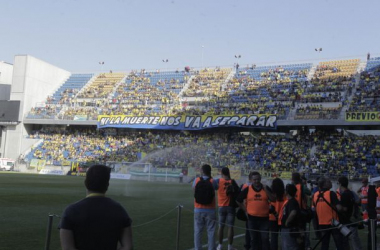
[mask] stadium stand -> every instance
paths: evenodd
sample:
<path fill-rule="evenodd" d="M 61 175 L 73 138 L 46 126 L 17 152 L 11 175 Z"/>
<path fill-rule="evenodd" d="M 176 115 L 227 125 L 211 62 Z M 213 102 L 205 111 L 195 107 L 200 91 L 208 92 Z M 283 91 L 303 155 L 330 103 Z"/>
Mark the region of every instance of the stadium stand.
<path fill-rule="evenodd" d="M 299 91 L 300 94 L 297 99 L 298 103 L 294 120 L 326 119 L 339 119 L 343 108 L 348 103 L 348 99 L 352 94 L 352 90 L 354 87 L 356 82 L 355 77 L 356 71 L 359 65 L 359 59 L 351 59 L 353 60 L 348 60 L 324 62 L 319 63 L 313 78 L 308 82 L 305 83 Z"/>
<path fill-rule="evenodd" d="M 27 118 L 32 119 L 38 119 L 42 116 L 46 119 L 96 120 L 98 115 L 152 115 L 175 114 L 201 115 L 220 114 L 226 115 L 241 114 L 276 114 L 280 120 L 340 119 L 343 108 L 349 103 L 363 102 L 363 98 L 359 96 L 357 90 L 355 97 L 351 98 L 356 82 L 355 73 L 359 64 L 359 59 L 323 62 L 318 65 L 312 78 L 308 79 L 312 67 L 311 63 L 280 65 L 238 68 L 235 73 L 229 68 L 208 68 L 198 71 L 184 72 L 175 71 L 159 72 L 133 71 L 127 75 L 123 73 L 105 73 L 98 76 L 92 83 L 85 86 L 71 86 L 71 80 L 46 101 L 50 104 L 43 108 L 37 107 L 33 108 Z M 370 77 L 362 75 L 361 84 L 367 84 L 365 89 L 373 88 L 373 81 L 377 79 L 375 73 L 371 73 Z M 367 67 L 375 67 L 378 59 L 371 59 Z M 377 101 L 373 105 L 375 110 L 378 106 Z M 374 100 L 364 100 L 369 102 Z"/>
<path fill-rule="evenodd" d="M 350 60 L 345 60 L 333 61 L 323 62 L 319 63 L 319 64 L 316 71 L 315 76 L 321 79 L 327 79 L 333 77 L 350 77 L 355 74 L 360 61 L 359 59 L 352 59 Z"/>
<path fill-rule="evenodd" d="M 275 135 L 245 136 L 237 132 L 227 134 L 221 131 L 200 133 L 194 132 L 152 131 L 145 133 L 125 130 L 121 131 L 107 130 L 98 131 L 85 129 L 55 128 L 45 128 L 31 134 L 30 138 L 43 139 L 43 142 L 33 149 L 25 158 L 29 161 L 33 159 L 45 159 L 49 164 L 60 165 L 62 161 L 97 162 L 115 161 L 120 162 L 134 162 L 140 159 L 142 153 L 148 155 L 145 161 L 150 163 L 155 167 L 185 168 L 196 167 L 196 162 L 207 162 L 218 168 L 225 166 L 239 166 L 246 170 L 255 169 L 260 169 L 272 172 L 293 171 L 301 171 L 311 176 L 325 174 L 332 176 L 345 175 L 353 179 L 357 179 L 367 175 L 378 176 L 380 172 L 380 137 L 370 136 L 361 137 L 323 130 L 316 131 L 312 133 L 301 133 L 295 136 Z"/>
<path fill-rule="evenodd" d="M 371 58 L 368 62 L 364 72 L 361 73 L 360 77 L 360 81 L 356 89 L 355 95 L 352 100 L 350 104 L 349 110 L 354 112 L 359 111 L 368 112 L 379 111 L 380 109 L 380 57 L 375 58 Z"/>
<path fill-rule="evenodd" d="M 231 71 L 231 68 L 220 68 L 218 67 L 214 69 L 215 70 L 207 68 L 200 71 L 191 82 L 187 89 L 183 92 L 183 97 L 208 97 L 213 98 L 217 97 L 221 97 L 225 94 L 222 90 L 222 86 L 226 80 Z"/>
<path fill-rule="evenodd" d="M 45 107 L 36 107 L 31 110 L 27 116 L 27 118 L 34 119 L 53 119 L 57 117 L 63 106 L 73 106 L 73 101 L 75 97 L 78 93 L 88 82 L 93 76 L 93 74 L 72 74 L 63 84 L 53 95 L 48 97 L 46 101 L 43 105 Z"/>
<path fill-rule="evenodd" d="M 77 98 L 90 99 L 107 98 L 110 93 L 112 93 L 117 83 L 121 81 L 125 76 L 125 74 L 123 73 L 103 73 L 98 76 L 94 81 L 94 82 L 87 86 L 78 94 Z M 88 101 L 87 104 L 89 104 Z"/>
<path fill-rule="evenodd" d="M 120 84 L 114 93 L 112 98 L 109 103 L 107 109 L 102 110 L 101 114 L 123 114 L 144 115 L 148 115 L 168 112 L 168 107 L 179 103 L 179 94 L 190 77 L 190 73 L 176 71 L 170 72 L 147 72 L 143 71 L 139 73 L 133 71 L 122 84 Z"/>

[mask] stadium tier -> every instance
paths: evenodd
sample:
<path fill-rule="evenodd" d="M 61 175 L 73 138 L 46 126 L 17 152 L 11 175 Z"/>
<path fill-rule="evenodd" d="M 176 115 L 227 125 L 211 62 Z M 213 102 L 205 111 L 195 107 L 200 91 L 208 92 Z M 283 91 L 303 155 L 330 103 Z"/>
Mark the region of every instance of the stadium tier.
<path fill-rule="evenodd" d="M 48 96 L 46 102 L 42 103 L 42 107 L 34 107 L 28 115 L 27 118 L 34 119 L 53 119 L 57 117 L 61 110 L 65 106 L 72 106 L 74 98 L 79 92 L 88 82 L 93 76 L 93 74 L 73 74 L 59 88 L 52 96 Z"/>
<path fill-rule="evenodd" d="M 380 106 L 376 98 L 378 94 L 379 72 L 380 58 L 372 58 L 368 62 L 365 72 L 358 78 L 356 74 L 360 61 L 359 59 L 322 62 L 317 65 L 311 63 L 263 66 L 254 65 L 236 69 L 228 68 L 208 68 L 197 71 L 175 71 L 161 72 L 133 71 L 129 74 L 121 73 L 105 73 L 98 75 L 89 83 L 92 74 L 86 75 L 72 75 L 53 95 L 48 97 L 43 106 L 33 107 L 25 119 L 58 119 L 83 121 L 90 120 L 97 120 L 99 115 L 133 115 L 137 116 L 178 114 L 201 115 L 220 114 L 224 115 L 245 114 L 276 114 L 279 120 L 316 120 L 320 119 L 335 120 L 344 118 L 344 111 L 375 111 Z"/>
<path fill-rule="evenodd" d="M 114 134 L 111 130 L 99 131 L 89 131 L 82 129 L 75 130 L 71 129 L 45 128 L 30 135 L 31 139 L 43 139 L 25 158 L 29 162 L 33 159 L 46 160 L 46 164 L 60 166 L 63 161 L 88 162 L 134 162 L 141 160 L 158 168 L 174 168 L 187 169 L 193 167 L 198 167 L 198 162 L 207 162 L 217 168 L 225 166 L 234 167 L 238 166 L 245 170 L 254 169 L 260 169 L 272 172 L 295 171 L 302 171 L 310 176 L 325 174 L 332 176 L 346 175 L 353 179 L 361 178 L 367 175 L 378 176 L 380 172 L 380 137 L 370 136 L 361 137 L 353 135 L 344 135 L 337 132 L 323 131 L 316 131 L 312 133 L 302 133 L 293 137 L 282 135 L 262 135 L 254 137 L 235 132 L 228 134 L 223 132 L 189 133 L 154 131 L 147 133 L 124 131 Z"/>
<path fill-rule="evenodd" d="M 25 130 L 19 133 L 21 139 L 11 139 L 13 135 L 9 132 L 11 142 L 21 142 L 16 157 L 25 154 L 24 160 L 30 164 L 34 161 L 44 161 L 46 165 L 58 166 L 74 162 L 140 162 L 158 167 L 174 166 L 183 169 L 193 167 L 194 161 L 207 162 L 218 168 L 225 166 L 238 166 L 244 169 L 260 169 L 272 172 L 302 171 L 309 174 L 347 175 L 355 179 L 367 175 L 378 176 L 380 160 L 379 136 L 359 136 L 341 131 L 363 129 L 377 129 L 380 124 L 379 107 L 379 94 L 380 58 L 372 58 L 366 63 L 357 59 L 325 62 L 317 64 L 308 63 L 226 68 L 221 67 L 198 69 L 187 68 L 182 71 L 149 71 L 113 72 L 97 74 L 62 74 L 55 83 L 50 94 L 33 99 L 38 103 L 24 106 L 22 112 L 27 114 L 22 121 Z M 262 135 L 262 131 L 281 134 Z"/>

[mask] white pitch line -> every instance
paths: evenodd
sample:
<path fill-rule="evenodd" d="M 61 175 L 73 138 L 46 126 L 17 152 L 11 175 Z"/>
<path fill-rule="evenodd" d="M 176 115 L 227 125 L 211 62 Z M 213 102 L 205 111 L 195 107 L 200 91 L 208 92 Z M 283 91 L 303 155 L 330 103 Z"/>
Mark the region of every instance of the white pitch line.
<path fill-rule="evenodd" d="M 239 238 L 243 236 L 245 236 L 245 234 L 242 234 L 234 236 L 234 239 Z M 226 238 L 222 240 L 224 241 L 222 242 L 225 242 L 229 239 Z M 208 244 L 207 244 L 206 244 L 201 247 L 203 248 L 208 246 Z M 194 248 L 190 249 L 188 250 L 194 250 Z M 216 244 L 218 244 L 217 241 Z"/>

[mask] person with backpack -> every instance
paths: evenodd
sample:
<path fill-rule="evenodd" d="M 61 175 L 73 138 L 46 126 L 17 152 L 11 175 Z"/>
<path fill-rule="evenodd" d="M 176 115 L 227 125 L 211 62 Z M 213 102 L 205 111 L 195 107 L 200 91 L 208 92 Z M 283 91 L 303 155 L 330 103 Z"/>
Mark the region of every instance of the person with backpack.
<path fill-rule="evenodd" d="M 226 225 L 228 228 L 228 250 L 236 250 L 233 246 L 234 230 L 235 214 L 237 205 L 235 200 L 240 192 L 240 189 L 235 180 L 231 179 L 230 175 L 230 171 L 228 167 L 223 167 L 221 171 L 221 178 L 215 180 L 216 188 L 218 196 L 218 206 L 219 222 L 218 237 L 219 243 L 216 250 L 221 250 L 222 248 L 224 228 Z"/>
<path fill-rule="evenodd" d="M 215 185 L 213 180 L 211 176 L 211 166 L 207 164 L 203 164 L 201 168 L 201 177 L 195 178 L 193 183 L 194 195 L 194 240 L 195 250 L 202 250 L 202 244 L 201 242 L 203 229 L 206 228 L 207 232 L 208 240 L 208 250 L 215 250 L 215 231 L 216 225 L 215 202 Z"/>
<path fill-rule="evenodd" d="M 339 189 L 338 187 L 339 194 L 338 198 L 340 201 L 340 205 L 338 210 L 339 220 L 342 225 L 352 224 L 347 226 L 352 233 L 349 237 L 349 241 L 345 240 L 343 242 L 343 248 L 346 250 L 350 250 L 349 243 L 350 242 L 353 250 L 361 250 L 362 248 L 361 243 L 358 232 L 357 224 L 353 224 L 352 223 L 351 218 L 354 212 L 356 204 L 354 193 L 348 189 L 348 184 L 349 182 L 347 177 L 341 176 L 338 180 Z"/>
<path fill-rule="evenodd" d="M 252 184 L 241 192 L 237 199 L 237 202 L 240 208 L 245 211 L 248 219 L 248 227 L 250 231 L 251 243 L 251 250 L 270 250 L 269 243 L 269 201 L 275 201 L 275 196 L 267 186 L 261 183 L 261 177 L 260 173 L 255 171 L 256 172 L 252 172 L 251 179 Z M 243 203 L 246 198 L 246 204 Z M 261 249 L 260 246 L 260 241 L 261 243 Z"/>
<path fill-rule="evenodd" d="M 335 192 L 329 190 L 333 187 L 331 181 L 323 177 L 321 177 L 318 184 L 320 190 L 316 192 L 313 197 L 313 206 L 315 210 L 318 221 L 318 229 L 324 231 L 321 231 L 321 239 L 322 244 L 321 246 L 321 250 L 329 249 L 330 237 L 332 234 L 335 244 L 337 250 L 343 250 L 343 239 L 341 234 L 338 229 L 332 226 L 332 222 L 335 220 L 339 221 L 337 211 L 341 209 L 337 196 Z"/>

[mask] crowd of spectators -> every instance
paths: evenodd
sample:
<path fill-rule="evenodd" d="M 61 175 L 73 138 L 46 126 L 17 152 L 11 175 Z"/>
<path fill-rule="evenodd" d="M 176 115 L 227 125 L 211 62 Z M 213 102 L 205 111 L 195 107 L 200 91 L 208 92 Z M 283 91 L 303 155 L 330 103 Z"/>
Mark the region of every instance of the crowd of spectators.
<path fill-rule="evenodd" d="M 380 70 L 376 69 L 364 72 L 354 95 L 351 99 L 355 84 L 354 74 L 358 65 L 359 60 L 344 60 L 320 63 L 313 78 L 309 80 L 307 78 L 312 64 L 295 65 L 251 67 L 237 69 L 237 73 L 230 79 L 231 69 L 217 67 L 213 69 L 208 68 L 198 71 L 148 72 L 143 69 L 139 72 L 133 71 L 122 81 L 125 75 L 121 73 L 105 73 L 100 75 L 84 89 L 66 89 L 61 92 L 59 101 L 49 96 L 45 107 L 32 108 L 28 118 L 65 119 L 75 119 L 80 116 L 89 120 L 96 120 L 98 115 L 186 115 L 194 115 L 213 114 L 217 115 L 250 114 L 277 114 L 279 119 L 339 119 L 343 107 L 350 101 L 349 111 L 377 111 L 380 107 L 380 102 L 377 98 L 380 94 L 379 80 Z"/>
<path fill-rule="evenodd" d="M 338 119 L 341 113 L 342 107 L 341 103 L 338 107 L 325 107 L 321 105 L 308 104 L 305 106 L 306 105 L 301 105 L 297 106 L 296 110 L 296 114 L 294 118 L 294 119 L 299 120 L 305 120 L 326 119 Z"/>
<path fill-rule="evenodd" d="M 80 92 L 77 96 L 77 98 L 104 98 L 108 97 L 109 94 L 113 92 L 114 88 L 118 82 L 119 82 L 124 78 L 125 74 L 123 73 L 115 73 L 109 72 L 111 73 L 105 73 L 101 74 L 88 86 Z"/>
<path fill-rule="evenodd" d="M 234 131 L 199 132 L 157 131 L 137 131 L 106 129 L 100 131 L 88 128 L 83 129 L 61 128 L 45 128 L 30 135 L 30 138 L 38 138 L 43 139 L 43 143 L 32 150 L 26 159 L 45 159 L 50 164 L 58 164 L 63 161 L 98 162 L 135 162 L 139 160 L 142 153 L 147 155 L 141 162 L 149 163 L 158 168 L 182 168 L 195 167 L 205 162 L 216 168 L 238 166 L 247 171 L 255 169 L 260 169 L 272 172 L 293 171 L 302 171 L 310 175 L 317 174 L 348 175 L 352 178 L 359 178 L 369 173 L 376 176 L 380 171 L 380 137 L 366 136 L 360 137 L 339 132 L 319 130 L 311 132 L 302 132 L 295 135 L 289 134 L 245 134 Z"/>
<path fill-rule="evenodd" d="M 315 73 L 315 77 L 321 79 L 328 79 L 334 77 L 350 77 L 355 74 L 359 64 L 360 60 L 358 59 L 351 59 L 349 60 L 331 61 L 319 63 Z"/>
<path fill-rule="evenodd" d="M 370 68 L 366 71 L 362 72 L 360 76 L 360 81 L 356 89 L 356 92 L 350 104 L 348 111 L 355 112 L 359 111 L 363 112 L 367 112 L 380 111 L 380 67 L 379 66 Z M 378 63 L 380 66 L 380 59 L 378 59 Z"/>
<path fill-rule="evenodd" d="M 321 132 L 316 141 L 316 146 L 315 158 L 318 159 L 316 163 L 317 169 L 310 169 L 311 173 L 319 170 L 322 174 L 331 173 L 335 175 L 342 175 L 359 176 L 363 174 L 367 174 L 372 175 L 380 173 L 380 142 L 378 137 L 370 136 L 343 136 L 336 132 L 332 134 L 330 130 L 327 132 Z"/>
<path fill-rule="evenodd" d="M 225 95 L 225 91 L 223 91 L 223 85 L 227 79 L 228 76 L 232 69 L 226 68 L 220 68 L 218 67 L 213 70 L 207 68 L 202 70 L 193 78 L 188 87 L 183 93 L 183 97 L 220 97 Z"/>

